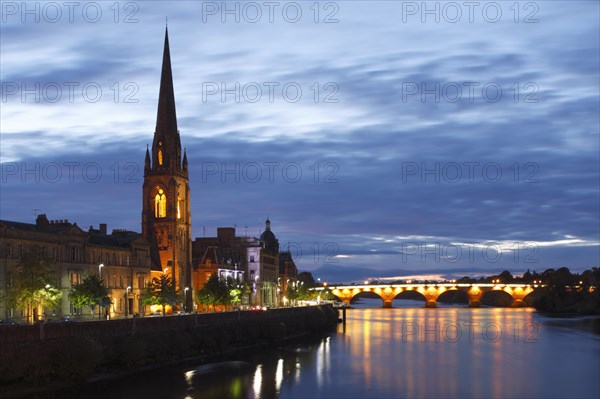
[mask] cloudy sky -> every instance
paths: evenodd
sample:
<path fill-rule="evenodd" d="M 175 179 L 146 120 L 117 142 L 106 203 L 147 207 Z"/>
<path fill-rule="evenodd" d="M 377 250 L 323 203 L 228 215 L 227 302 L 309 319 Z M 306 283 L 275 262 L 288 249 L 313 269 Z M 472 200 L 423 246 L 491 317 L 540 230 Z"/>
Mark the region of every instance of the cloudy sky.
<path fill-rule="evenodd" d="M 268 216 L 282 247 L 290 247 L 300 268 L 332 281 L 420 275 L 449 277 L 565 267 L 580 270 L 600 265 L 599 8 L 598 1 L 464 2 L 344 1 L 250 2 L 151 1 L 143 2 L 1 2 L 1 122 L 0 151 L 1 169 L 0 218 L 33 223 L 36 213 L 46 213 L 50 219 L 69 219 L 85 229 L 106 222 L 110 227 L 140 231 L 144 153 L 154 131 L 166 16 L 168 24 L 179 128 L 191 164 L 193 236 L 214 235 L 218 226 L 236 226 L 239 235 L 259 235 Z"/>

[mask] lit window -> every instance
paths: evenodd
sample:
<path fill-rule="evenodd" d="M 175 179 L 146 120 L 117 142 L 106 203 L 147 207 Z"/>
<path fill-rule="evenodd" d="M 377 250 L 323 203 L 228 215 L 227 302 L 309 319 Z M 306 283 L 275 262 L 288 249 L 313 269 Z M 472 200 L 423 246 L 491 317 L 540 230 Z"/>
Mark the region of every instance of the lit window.
<path fill-rule="evenodd" d="M 177 202 L 177 219 L 180 219 L 181 217 L 180 201 L 181 201 L 179 196 L 178 195 Z"/>
<path fill-rule="evenodd" d="M 70 274 L 70 278 L 71 286 L 75 286 L 81 283 L 81 272 L 71 272 Z"/>
<path fill-rule="evenodd" d="M 163 190 L 158 188 L 158 192 L 155 197 L 155 217 L 158 218 L 162 218 L 166 217 L 166 195 L 165 195 Z"/>
<path fill-rule="evenodd" d="M 162 149 L 159 149 L 158 152 L 158 161 L 159 165 L 163 165 L 163 156 Z"/>

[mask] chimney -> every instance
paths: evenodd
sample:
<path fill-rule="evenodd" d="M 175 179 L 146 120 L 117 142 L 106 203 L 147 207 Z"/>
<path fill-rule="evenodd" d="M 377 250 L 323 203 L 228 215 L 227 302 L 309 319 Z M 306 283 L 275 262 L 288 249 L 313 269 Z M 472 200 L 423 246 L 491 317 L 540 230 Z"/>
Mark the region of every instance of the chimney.
<path fill-rule="evenodd" d="M 108 234 L 107 233 L 107 224 L 105 223 L 101 223 L 99 226 L 100 233 L 104 235 Z"/>
<path fill-rule="evenodd" d="M 49 223 L 46 214 L 39 214 L 36 219 L 36 225 L 40 227 L 43 226 L 47 226 Z"/>

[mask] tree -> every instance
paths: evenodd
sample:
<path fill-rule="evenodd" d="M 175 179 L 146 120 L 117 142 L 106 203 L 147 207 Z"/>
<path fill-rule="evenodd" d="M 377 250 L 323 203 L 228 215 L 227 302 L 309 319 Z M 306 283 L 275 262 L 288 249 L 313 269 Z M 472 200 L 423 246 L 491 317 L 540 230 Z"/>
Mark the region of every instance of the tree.
<path fill-rule="evenodd" d="M 11 286 L 7 292 L 4 300 L 9 307 L 22 307 L 25 311 L 27 322 L 31 323 L 38 318 L 39 313 L 45 309 L 56 309 L 60 308 L 62 292 L 52 286 L 54 279 L 54 274 L 50 262 L 47 258 L 37 256 L 41 251 L 34 251 L 24 255 L 17 264 L 13 276 L 13 281 Z"/>
<path fill-rule="evenodd" d="M 168 275 L 163 274 L 159 277 L 154 277 L 145 289 L 144 293 L 142 295 L 142 302 L 145 306 L 150 305 L 160 305 L 162 308 L 162 314 L 165 315 L 165 309 L 167 305 L 173 306 L 182 301 L 177 289 Z"/>
<path fill-rule="evenodd" d="M 513 281 L 513 277 L 511 273 L 509 271 L 505 270 L 498 275 L 498 279 L 503 283 L 509 283 Z"/>
<path fill-rule="evenodd" d="M 240 305 L 243 298 L 249 293 L 250 287 L 248 283 L 235 280 L 230 277 L 227 279 L 226 284 L 229 291 L 230 301 L 231 305 L 236 306 Z"/>
<path fill-rule="evenodd" d="M 290 284 L 287 289 L 286 295 L 288 299 L 291 303 L 295 305 L 297 298 L 298 300 L 299 295 L 298 290 L 295 286 L 294 284 Z"/>
<path fill-rule="evenodd" d="M 306 286 L 306 288 L 312 288 L 316 286 L 316 283 L 314 277 L 313 277 L 311 272 L 302 272 L 298 274 L 296 278 L 299 283 L 303 283 L 302 285 Z"/>
<path fill-rule="evenodd" d="M 202 289 L 197 292 L 197 299 L 200 304 L 210 306 L 223 305 L 227 305 L 231 303 L 231 298 L 230 291 L 226 283 L 220 280 L 217 274 L 215 273 L 211 275 Z"/>
<path fill-rule="evenodd" d="M 97 275 L 89 275 L 83 278 L 81 283 L 71 288 L 69 295 L 71 303 L 77 308 L 87 307 L 91 308 L 93 312 L 95 306 L 98 306 L 98 312 L 99 320 L 101 317 L 101 307 L 110 305 L 111 301 L 109 294 L 110 293 L 109 289 L 105 285 L 104 281 Z"/>

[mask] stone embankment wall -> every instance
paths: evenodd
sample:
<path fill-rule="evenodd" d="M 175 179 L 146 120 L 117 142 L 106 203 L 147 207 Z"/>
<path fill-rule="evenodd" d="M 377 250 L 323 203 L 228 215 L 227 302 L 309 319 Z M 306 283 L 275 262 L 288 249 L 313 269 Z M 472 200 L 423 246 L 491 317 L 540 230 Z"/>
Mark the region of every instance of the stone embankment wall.
<path fill-rule="evenodd" d="M 108 321 L 47 323 L 42 325 L 22 326 L 8 326 L 0 328 L 0 385 L 25 385 L 59 381 L 71 382 L 80 381 L 95 373 L 129 371 L 148 366 L 165 364 L 191 358 L 215 357 L 238 348 L 267 345 L 305 334 L 323 332 L 336 325 L 338 318 L 337 310 L 328 305 L 304 307 L 273 309 L 262 312 L 247 311 L 114 320 Z"/>

